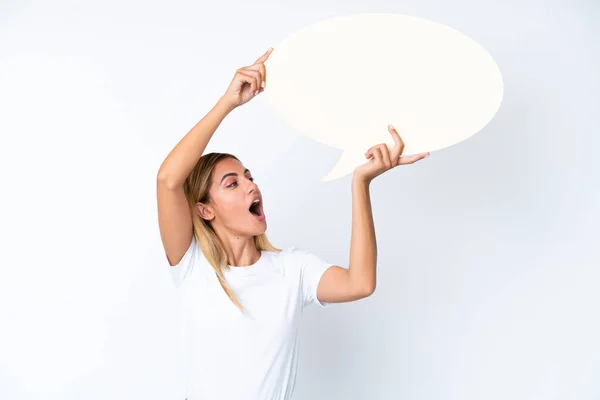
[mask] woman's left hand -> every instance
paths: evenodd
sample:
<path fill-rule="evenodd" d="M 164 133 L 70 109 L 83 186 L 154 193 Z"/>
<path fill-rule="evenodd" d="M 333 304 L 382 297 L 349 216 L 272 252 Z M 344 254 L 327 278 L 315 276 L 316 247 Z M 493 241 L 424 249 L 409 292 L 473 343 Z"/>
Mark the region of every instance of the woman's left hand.
<path fill-rule="evenodd" d="M 354 172 L 354 178 L 358 179 L 366 183 L 370 183 L 374 178 L 391 169 L 399 165 L 411 164 L 430 155 L 428 152 L 402 158 L 400 156 L 404 148 L 404 143 L 393 126 L 389 124 L 388 129 L 393 137 L 395 144 L 391 151 L 385 143 L 373 146 L 365 153 L 365 157 L 370 159 L 368 162 L 357 167 Z"/>

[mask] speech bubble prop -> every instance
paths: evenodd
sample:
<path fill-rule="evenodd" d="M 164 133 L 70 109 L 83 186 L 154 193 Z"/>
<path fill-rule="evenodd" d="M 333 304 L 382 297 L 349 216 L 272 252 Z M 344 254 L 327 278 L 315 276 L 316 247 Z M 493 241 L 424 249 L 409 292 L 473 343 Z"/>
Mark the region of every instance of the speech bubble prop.
<path fill-rule="evenodd" d="M 269 103 L 283 120 L 301 133 L 317 141 L 344 150 L 340 160 L 322 181 L 327 181 L 345 176 L 367 160 L 363 154 L 375 144 L 386 143 L 391 148 L 394 143 L 386 125 L 393 123 L 405 144 L 403 156 L 442 149 L 465 140 L 485 127 L 498 111 L 503 95 L 503 82 L 500 70 L 492 58 L 478 43 L 461 33 L 444 25 L 419 18 L 395 14 L 358 14 L 333 18 L 310 25 L 295 32 L 277 45 L 265 63 L 266 71 L 265 94 Z"/>

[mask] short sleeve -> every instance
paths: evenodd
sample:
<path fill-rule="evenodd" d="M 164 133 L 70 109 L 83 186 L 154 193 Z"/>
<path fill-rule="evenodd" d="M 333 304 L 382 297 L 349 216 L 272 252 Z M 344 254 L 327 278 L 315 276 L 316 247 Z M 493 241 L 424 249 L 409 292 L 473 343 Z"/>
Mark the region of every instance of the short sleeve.
<path fill-rule="evenodd" d="M 305 307 L 316 303 L 322 307 L 328 306 L 333 303 L 324 302 L 320 302 L 317 297 L 317 289 L 321 278 L 325 271 L 334 264 L 332 264 L 322 259 L 311 251 L 303 250 L 299 250 L 301 254 L 300 260 L 301 274 L 301 286 L 303 294 L 303 306 Z"/>
<path fill-rule="evenodd" d="M 194 263 L 197 258 L 198 254 L 201 250 L 196 240 L 195 235 L 192 235 L 192 240 L 190 245 L 186 252 L 182 258 L 179 263 L 174 266 L 168 266 L 172 279 L 176 287 L 179 288 L 182 284 L 185 279 L 191 271 Z"/>

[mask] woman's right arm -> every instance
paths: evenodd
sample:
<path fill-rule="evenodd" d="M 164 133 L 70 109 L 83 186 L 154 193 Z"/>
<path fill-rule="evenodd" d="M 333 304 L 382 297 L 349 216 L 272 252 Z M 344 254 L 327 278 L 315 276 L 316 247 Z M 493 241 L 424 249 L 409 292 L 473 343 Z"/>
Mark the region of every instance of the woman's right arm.
<path fill-rule="evenodd" d="M 171 266 L 178 264 L 192 242 L 192 219 L 183 188 L 183 184 L 203 153 L 210 139 L 225 117 L 235 108 L 247 102 L 263 91 L 264 80 L 266 73 L 264 63 L 272 51 L 270 48 L 265 54 L 257 59 L 255 63 L 250 66 L 238 69 L 226 92 L 215 105 L 179 142 L 172 150 L 160 166 L 157 177 L 157 194 L 159 225 L 161 237 L 168 261 Z"/>
<path fill-rule="evenodd" d="M 228 114 L 235 108 L 226 98 L 222 97 L 210 111 L 184 136 L 168 155 L 161 165 L 158 173 L 157 180 L 158 184 L 172 188 L 181 186 L 200 158 L 217 128 Z"/>
<path fill-rule="evenodd" d="M 183 188 L 183 183 L 199 159 L 216 129 L 225 117 L 233 108 L 221 98 L 210 112 L 192 128 L 186 136 L 181 139 L 162 164 L 157 177 L 157 196 L 159 229 L 166 257 L 170 266 L 176 266 L 181 260 L 192 242 L 192 218 Z"/>
<path fill-rule="evenodd" d="M 262 92 L 266 74 L 264 63 L 272 52 L 272 48 L 256 60 L 252 65 L 238 69 L 225 93 L 207 115 L 194 126 L 169 154 L 161 165 L 158 174 L 158 182 L 170 187 L 181 186 L 201 156 L 213 134 L 225 117 L 234 109 L 247 102 Z"/>

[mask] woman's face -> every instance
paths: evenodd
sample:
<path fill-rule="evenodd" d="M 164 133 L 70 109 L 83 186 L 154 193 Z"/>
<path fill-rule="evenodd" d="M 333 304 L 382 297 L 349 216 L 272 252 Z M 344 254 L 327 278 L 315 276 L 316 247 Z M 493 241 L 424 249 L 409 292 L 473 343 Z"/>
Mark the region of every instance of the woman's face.
<path fill-rule="evenodd" d="M 204 219 L 210 220 L 214 230 L 225 228 L 228 232 L 237 236 L 251 237 L 263 234 L 266 230 L 267 224 L 264 216 L 262 196 L 250 172 L 238 161 L 229 157 L 219 161 L 213 170 L 212 185 L 209 191 L 211 202 L 204 207 L 200 206 L 200 214 Z M 254 214 L 249 210 L 257 197 L 260 201 L 257 207 L 252 207 L 252 211 L 257 211 L 260 216 Z"/>

